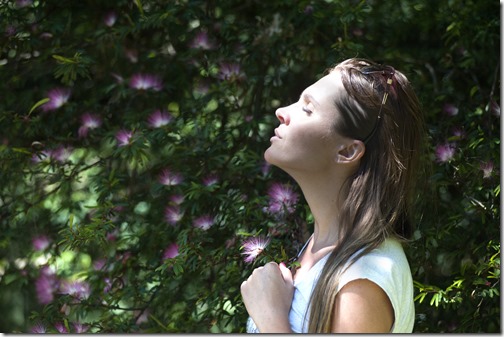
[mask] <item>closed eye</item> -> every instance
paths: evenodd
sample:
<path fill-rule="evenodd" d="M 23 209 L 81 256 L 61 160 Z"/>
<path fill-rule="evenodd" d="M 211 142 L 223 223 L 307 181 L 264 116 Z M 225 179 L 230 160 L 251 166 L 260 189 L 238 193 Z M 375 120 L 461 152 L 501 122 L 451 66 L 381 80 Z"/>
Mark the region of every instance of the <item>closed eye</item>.
<path fill-rule="evenodd" d="M 313 111 L 308 108 L 309 107 L 304 106 L 303 105 L 302 110 L 308 114 L 311 114 L 312 112 Z"/>

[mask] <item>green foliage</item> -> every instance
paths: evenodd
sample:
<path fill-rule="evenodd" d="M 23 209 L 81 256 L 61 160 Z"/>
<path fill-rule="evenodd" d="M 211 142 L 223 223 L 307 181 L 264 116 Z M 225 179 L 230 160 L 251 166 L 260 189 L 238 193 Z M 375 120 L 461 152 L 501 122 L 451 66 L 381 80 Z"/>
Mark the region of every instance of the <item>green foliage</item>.
<path fill-rule="evenodd" d="M 271 201 L 267 191 L 274 182 L 288 183 L 289 177 L 277 169 L 265 167 L 262 155 L 276 123 L 274 109 L 292 101 L 329 66 L 349 57 L 360 56 L 391 64 L 405 72 L 417 89 L 426 114 L 431 167 L 427 186 L 419 192 L 418 229 L 407 251 L 415 281 L 416 332 L 500 332 L 500 149 L 499 6 L 495 1 L 373 1 L 355 0 L 333 1 L 163 1 L 149 0 L 104 2 L 89 0 L 70 2 L 36 1 L 0 1 L 0 78 L 4 87 L 0 101 L 0 268 L 0 331 L 28 332 L 38 325 L 49 331 L 121 333 L 132 332 L 243 332 L 247 315 L 240 296 L 239 286 L 255 266 L 264 262 L 262 254 L 253 264 L 244 263 L 243 241 L 253 236 L 268 235 L 272 240 L 265 253 L 282 261 L 294 255 L 305 239 L 312 220 L 301 199 L 292 212 L 266 212 Z"/>

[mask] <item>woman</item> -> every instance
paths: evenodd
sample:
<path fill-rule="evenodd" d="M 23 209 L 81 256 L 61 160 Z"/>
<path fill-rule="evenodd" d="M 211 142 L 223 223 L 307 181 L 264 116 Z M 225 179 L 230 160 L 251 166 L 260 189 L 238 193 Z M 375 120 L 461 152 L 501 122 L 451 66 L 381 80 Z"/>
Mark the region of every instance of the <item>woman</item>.
<path fill-rule="evenodd" d="M 412 234 L 411 207 L 423 134 L 423 120 L 417 98 L 405 76 L 389 66 L 382 66 L 363 59 L 349 59 L 337 65 L 325 76 L 304 91 L 298 102 L 275 111 L 280 123 L 271 140 L 271 146 L 265 151 L 265 160 L 289 173 L 299 185 L 315 219 L 313 234 L 298 256 L 300 267 L 292 273 L 284 264 L 269 263 L 256 269 L 242 285 L 241 290 L 246 308 L 250 316 L 247 326 L 248 332 L 355 332 L 361 333 L 412 332 L 414 321 L 413 286 L 411 273 L 401 243 Z"/>

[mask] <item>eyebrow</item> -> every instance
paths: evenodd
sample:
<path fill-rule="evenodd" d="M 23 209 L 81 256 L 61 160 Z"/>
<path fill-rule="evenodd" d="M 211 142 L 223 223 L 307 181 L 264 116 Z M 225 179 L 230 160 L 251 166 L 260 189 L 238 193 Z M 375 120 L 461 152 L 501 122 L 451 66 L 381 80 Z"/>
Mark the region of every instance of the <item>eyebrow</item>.
<path fill-rule="evenodd" d="M 306 101 L 309 101 L 313 103 L 314 105 L 319 106 L 319 104 L 314 98 L 311 94 L 307 93 L 302 93 L 301 98 L 302 98 Z"/>

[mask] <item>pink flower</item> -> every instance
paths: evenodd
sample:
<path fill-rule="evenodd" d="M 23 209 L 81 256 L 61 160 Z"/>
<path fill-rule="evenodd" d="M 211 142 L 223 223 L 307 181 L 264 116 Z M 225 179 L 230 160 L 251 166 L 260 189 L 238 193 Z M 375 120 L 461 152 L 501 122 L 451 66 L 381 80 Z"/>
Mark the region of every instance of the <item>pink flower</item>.
<path fill-rule="evenodd" d="M 38 163 L 47 159 L 50 158 L 51 152 L 52 151 L 46 150 L 35 153 L 35 154 L 32 155 L 31 161 L 34 163 Z"/>
<path fill-rule="evenodd" d="M 198 218 L 193 221 L 193 226 L 204 230 L 208 230 L 214 223 L 214 219 L 212 216 L 208 215 L 205 215 Z"/>
<path fill-rule="evenodd" d="M 134 49 L 126 49 L 125 51 L 125 55 L 128 60 L 132 63 L 137 63 L 138 61 L 138 51 Z"/>
<path fill-rule="evenodd" d="M 151 114 L 148 118 L 148 122 L 150 126 L 154 128 L 158 128 L 163 126 L 169 124 L 173 118 L 170 114 L 165 111 L 157 110 Z"/>
<path fill-rule="evenodd" d="M 490 110 L 494 116 L 500 117 L 498 116 L 500 116 L 501 109 L 499 105 L 492 99 L 490 103 L 489 104 Z"/>
<path fill-rule="evenodd" d="M 120 75 L 115 73 L 111 73 L 112 77 L 115 77 L 113 78 L 117 81 L 116 82 L 120 84 L 124 82 L 124 78 Z"/>
<path fill-rule="evenodd" d="M 131 251 L 127 251 L 127 252 L 122 253 L 119 258 L 119 259 L 123 265 L 130 259 L 132 254 Z"/>
<path fill-rule="evenodd" d="M 105 286 L 103 290 L 104 293 L 107 293 L 112 289 L 113 283 L 111 279 L 107 277 L 104 278 Z"/>
<path fill-rule="evenodd" d="M 105 267 L 106 263 L 106 259 L 105 258 L 101 258 L 96 260 L 93 262 L 93 268 L 95 271 L 99 271 L 101 270 Z"/>
<path fill-rule="evenodd" d="M 54 324 L 55 329 L 60 333 L 67 333 L 69 332 L 65 325 L 64 326 L 63 322 L 58 322 Z"/>
<path fill-rule="evenodd" d="M 218 75 L 217 75 L 219 79 L 224 80 L 232 81 L 235 80 L 240 79 L 244 76 L 241 72 L 240 65 L 236 63 L 223 63 L 220 68 L 219 71 Z"/>
<path fill-rule="evenodd" d="M 47 331 L 45 325 L 40 322 L 37 322 L 31 329 L 31 333 L 46 333 Z"/>
<path fill-rule="evenodd" d="M 307 5 L 304 9 L 304 14 L 305 14 L 309 15 L 313 13 L 313 9 L 314 10 L 312 5 Z"/>
<path fill-rule="evenodd" d="M 134 89 L 141 90 L 146 90 L 151 89 L 155 91 L 160 91 L 162 88 L 162 83 L 159 77 L 158 77 L 154 75 L 147 74 L 143 74 L 139 73 L 132 76 L 130 80 L 130 87 Z"/>
<path fill-rule="evenodd" d="M 208 174 L 203 180 L 203 184 L 208 187 L 216 184 L 219 182 L 218 176 L 215 174 Z"/>
<path fill-rule="evenodd" d="M 64 281 L 61 286 L 60 289 L 60 293 L 69 295 L 79 300 L 87 299 L 89 297 L 90 293 L 90 287 L 88 283 L 84 281 L 74 280 L 76 281 Z"/>
<path fill-rule="evenodd" d="M 117 15 L 116 14 L 114 11 L 111 11 L 107 13 L 104 18 L 104 24 L 109 27 L 112 27 L 115 23 L 117 19 Z"/>
<path fill-rule="evenodd" d="M 290 185 L 282 184 L 278 183 L 274 183 L 268 190 L 268 194 L 270 198 L 269 205 L 267 208 L 267 211 L 272 214 L 278 213 L 282 214 L 286 211 L 288 213 L 294 213 L 294 206 L 298 203 L 299 196 Z"/>
<path fill-rule="evenodd" d="M 449 116 L 453 116 L 457 115 L 459 110 L 455 105 L 449 103 L 445 103 L 443 107 L 443 112 Z"/>
<path fill-rule="evenodd" d="M 16 0 L 16 2 L 15 4 L 17 8 L 21 8 L 29 6 L 33 3 L 33 0 Z"/>
<path fill-rule="evenodd" d="M 265 176 L 269 173 L 271 168 L 271 164 L 267 163 L 269 162 L 264 161 L 262 166 L 261 167 L 261 171 L 263 175 L 264 176 Z"/>
<path fill-rule="evenodd" d="M 167 206 L 165 210 L 165 219 L 169 225 L 176 225 L 182 218 L 184 214 L 181 210 L 179 206 Z"/>
<path fill-rule="evenodd" d="M 71 93 L 70 89 L 62 88 L 56 88 L 49 91 L 48 94 L 49 101 L 43 105 L 42 106 L 43 111 L 46 111 L 55 110 L 61 107 L 62 106 L 69 100 Z"/>
<path fill-rule="evenodd" d="M 190 47 L 195 49 L 210 50 L 215 48 L 214 44 L 210 41 L 207 32 L 203 31 L 199 31 L 195 36 L 190 45 Z"/>
<path fill-rule="evenodd" d="M 208 82 L 204 80 L 200 80 L 196 85 L 195 83 L 194 90 L 193 88 L 195 95 L 202 96 L 206 95 L 209 91 L 210 90 L 210 86 Z"/>
<path fill-rule="evenodd" d="M 42 251 L 46 249 L 50 245 L 51 241 L 46 235 L 41 235 L 32 238 L 32 245 L 34 249 L 38 251 Z"/>
<path fill-rule="evenodd" d="M 159 177 L 159 182 L 164 185 L 167 186 L 172 186 L 180 184 L 183 180 L 183 178 L 181 174 L 172 172 L 168 169 L 164 169 Z"/>
<path fill-rule="evenodd" d="M 176 243 L 172 243 L 164 250 L 163 255 L 163 260 L 170 259 L 174 258 L 179 255 L 179 248 L 177 244 Z"/>
<path fill-rule="evenodd" d="M 483 178 L 490 178 L 492 174 L 494 167 L 494 165 L 492 161 L 487 161 L 489 162 L 482 163 L 480 166 L 480 168 L 483 172 Z"/>
<path fill-rule="evenodd" d="M 74 322 L 73 325 L 75 334 L 76 333 L 86 333 L 88 331 L 89 327 L 87 324 L 83 324 L 78 322 Z"/>
<path fill-rule="evenodd" d="M 51 303 L 54 299 L 54 294 L 59 286 L 59 281 L 53 271 L 49 267 L 45 267 L 41 269 L 39 277 L 35 280 L 35 286 L 37 298 L 39 303 L 44 305 Z"/>
<path fill-rule="evenodd" d="M 252 237 L 245 240 L 242 246 L 243 250 L 242 255 L 246 255 L 244 261 L 247 263 L 252 263 L 264 250 L 268 245 L 271 239 L 258 236 L 260 237 Z"/>
<path fill-rule="evenodd" d="M 129 145 L 130 143 L 130 141 L 133 135 L 133 131 L 121 130 L 118 132 L 117 132 L 115 137 L 118 143 L 117 145 L 120 147 Z"/>
<path fill-rule="evenodd" d="M 97 114 L 86 113 L 81 116 L 81 120 L 82 124 L 78 131 L 79 138 L 83 138 L 87 136 L 88 132 L 88 130 L 97 128 L 101 126 L 102 122 L 101 118 Z"/>
<path fill-rule="evenodd" d="M 441 163 L 450 161 L 453 157 L 455 153 L 455 148 L 454 144 L 446 143 L 445 144 L 441 144 L 437 145 L 435 149 L 435 153 L 437 161 Z"/>
<path fill-rule="evenodd" d="M 225 247 L 228 249 L 230 249 L 235 246 L 236 242 L 236 236 L 234 236 L 230 238 L 225 241 Z"/>
<path fill-rule="evenodd" d="M 118 230 L 116 229 L 112 231 L 107 233 L 106 236 L 106 240 L 109 241 L 113 242 L 116 241 L 118 234 Z"/>
<path fill-rule="evenodd" d="M 465 137 L 465 133 L 463 128 L 459 127 L 454 127 L 453 129 L 452 127 L 452 132 L 453 136 L 458 138 L 461 139 Z"/>
<path fill-rule="evenodd" d="M 185 198 L 184 195 L 180 194 L 176 194 L 171 196 L 170 197 L 170 202 L 176 205 L 181 205 L 183 202 Z"/>
<path fill-rule="evenodd" d="M 148 322 L 149 313 L 150 315 L 149 309 L 146 309 L 141 312 L 139 311 L 135 311 L 134 314 L 137 318 L 135 322 L 136 325 L 140 325 L 140 324 Z"/>
<path fill-rule="evenodd" d="M 68 146 L 59 146 L 59 147 L 55 149 L 51 152 L 50 156 L 56 160 L 63 163 L 64 162 L 67 160 L 68 160 L 72 153 L 72 148 Z"/>
<path fill-rule="evenodd" d="M 48 32 L 44 32 L 40 34 L 39 38 L 43 40 L 48 40 L 52 38 L 53 36 L 54 35 Z"/>

